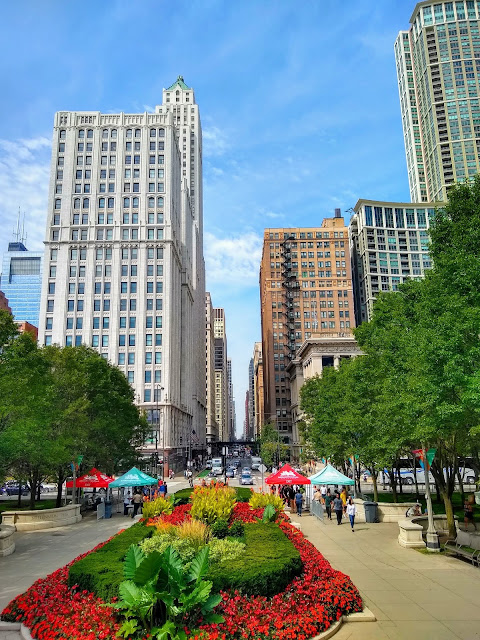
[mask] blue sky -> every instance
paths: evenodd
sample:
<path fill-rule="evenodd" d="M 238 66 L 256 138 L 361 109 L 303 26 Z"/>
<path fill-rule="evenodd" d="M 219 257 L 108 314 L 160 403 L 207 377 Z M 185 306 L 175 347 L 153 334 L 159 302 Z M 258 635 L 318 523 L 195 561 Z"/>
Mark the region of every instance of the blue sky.
<path fill-rule="evenodd" d="M 0 26 L 0 75 L 3 83 L 0 104 L 0 254 L 8 247 L 19 206 L 25 212 L 29 249 L 41 249 L 44 235 L 53 115 L 57 110 L 143 111 L 161 103 L 162 91 L 181 74 L 194 89 L 200 107 L 204 136 L 204 216 L 207 283 L 214 305 L 226 308 L 229 353 L 232 358 L 237 409 L 237 433 L 242 430 L 248 366 L 255 341 L 260 339 L 258 273 L 264 227 L 317 226 L 338 207 L 347 210 L 360 198 L 408 201 L 409 197 L 393 49 L 397 31 L 407 28 L 415 3 L 404 0 L 306 0 L 302 3 L 291 0 L 136 0 L 86 0 L 70 2 L 63 0 L 3 2 Z"/>

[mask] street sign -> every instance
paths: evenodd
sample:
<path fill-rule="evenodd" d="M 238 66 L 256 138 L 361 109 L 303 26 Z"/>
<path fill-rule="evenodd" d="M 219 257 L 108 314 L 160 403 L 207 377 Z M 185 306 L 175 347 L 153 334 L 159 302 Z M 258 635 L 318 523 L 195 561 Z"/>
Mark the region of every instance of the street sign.
<path fill-rule="evenodd" d="M 259 467 L 259 471 L 262 473 L 265 473 L 267 471 L 267 467 L 263 464 L 262 463 Z"/>

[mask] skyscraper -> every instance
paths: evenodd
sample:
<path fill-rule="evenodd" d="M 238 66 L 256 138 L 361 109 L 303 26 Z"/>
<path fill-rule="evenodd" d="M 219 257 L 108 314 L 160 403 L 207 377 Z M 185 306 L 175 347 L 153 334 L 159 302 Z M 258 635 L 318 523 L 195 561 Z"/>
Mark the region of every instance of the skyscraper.
<path fill-rule="evenodd" d="M 418 2 L 411 17 L 409 30 L 400 32 L 395 43 L 395 54 L 411 202 L 446 201 L 449 184 L 467 179 L 480 171 L 480 5 L 477 1 L 462 1 L 452 2 Z"/>
<path fill-rule="evenodd" d="M 218 441 L 218 427 L 215 415 L 215 358 L 214 315 L 210 292 L 206 292 L 205 306 L 206 322 L 206 341 L 205 345 L 206 357 L 206 439 L 207 443 Z"/>
<path fill-rule="evenodd" d="M 205 286 L 203 251 L 202 177 L 202 136 L 199 112 L 194 93 L 179 76 L 176 82 L 163 92 L 163 102 L 153 113 L 131 114 L 102 114 L 98 112 L 58 112 L 55 116 L 39 340 L 44 344 L 76 345 L 85 344 L 98 349 L 101 355 L 120 367 L 133 387 L 140 407 L 146 411 L 155 432 L 150 449 L 156 444 L 167 450 L 171 464 L 180 464 L 183 459 L 181 449 L 190 439 L 193 429 L 202 443 L 205 438 Z"/>
<path fill-rule="evenodd" d="M 218 439 L 223 442 L 230 441 L 230 426 L 229 409 L 230 411 L 228 372 L 227 363 L 227 339 L 225 317 L 225 313 L 223 308 L 214 308 L 214 356 L 215 378 L 215 418 L 218 428 Z"/>
<path fill-rule="evenodd" d="M 26 322 L 38 328 L 39 324 L 40 302 L 42 283 L 42 272 L 43 252 L 28 251 L 22 241 L 8 243 L 8 251 L 3 255 L 2 270 L 0 278 L 0 287 L 8 301 L 12 314 L 17 322 Z"/>
<path fill-rule="evenodd" d="M 351 269 L 347 228 L 338 208 L 334 218 L 325 218 L 320 228 L 299 228 L 265 229 L 260 275 L 260 300 L 261 306 L 264 407 L 263 420 L 275 425 L 284 441 L 293 444 L 292 420 L 290 406 L 290 391 L 286 367 L 304 341 L 316 334 L 326 335 L 350 334 L 351 329 L 355 326 Z"/>

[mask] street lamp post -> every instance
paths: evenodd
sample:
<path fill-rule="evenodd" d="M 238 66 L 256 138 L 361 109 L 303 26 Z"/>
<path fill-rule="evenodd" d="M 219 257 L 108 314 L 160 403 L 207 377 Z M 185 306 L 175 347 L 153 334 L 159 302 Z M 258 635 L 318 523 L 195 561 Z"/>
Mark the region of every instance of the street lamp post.
<path fill-rule="evenodd" d="M 434 525 L 433 511 L 431 497 L 430 487 L 429 468 L 430 466 L 428 462 L 426 449 L 423 445 L 422 450 L 425 479 L 425 495 L 427 507 L 428 523 L 428 527 L 426 535 L 426 545 L 427 551 L 434 552 L 439 552 L 440 550 L 439 538 Z"/>
<path fill-rule="evenodd" d="M 160 385 L 155 385 L 156 399 L 156 421 L 157 425 L 155 443 L 156 450 L 156 454 L 157 466 L 158 464 L 158 439 L 160 439 L 160 425 L 159 400 L 160 392 L 165 389 Z M 162 439 L 162 481 L 164 478 L 164 465 L 165 447 L 164 426 L 163 424 Z M 157 473 L 157 480 L 158 478 L 158 469 L 156 469 Z M 158 433 L 158 438 L 156 437 Z"/>

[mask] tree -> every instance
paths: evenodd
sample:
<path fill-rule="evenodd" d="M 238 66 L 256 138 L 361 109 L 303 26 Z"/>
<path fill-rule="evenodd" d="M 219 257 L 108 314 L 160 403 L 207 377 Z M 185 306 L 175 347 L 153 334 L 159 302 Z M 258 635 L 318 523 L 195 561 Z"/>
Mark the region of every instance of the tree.
<path fill-rule="evenodd" d="M 7 311 L 0 308 L 0 349 L 11 343 L 11 342 L 18 334 L 18 328 L 13 319 L 12 315 Z"/>
<path fill-rule="evenodd" d="M 283 460 L 287 459 L 289 455 L 289 446 L 280 441 L 280 435 L 277 429 L 270 423 L 266 423 L 262 428 L 260 438 L 260 454 L 262 461 L 267 467 L 271 467 Z"/>
<path fill-rule="evenodd" d="M 127 464 L 136 459 L 136 447 L 143 442 L 146 434 L 146 424 L 134 403 L 134 393 L 124 375 L 95 351 L 86 347 L 50 347 L 38 348 L 29 336 L 22 335 L 3 351 L 0 369 L 0 414 L 4 419 L 0 439 L 0 454 L 18 478 L 28 478 L 31 488 L 31 506 L 34 507 L 36 490 L 43 476 L 56 474 L 59 486 L 56 504 L 60 505 L 61 486 L 68 472 L 69 464 L 82 454 L 86 465 L 95 465 L 109 473 L 116 471 L 119 465 Z"/>

